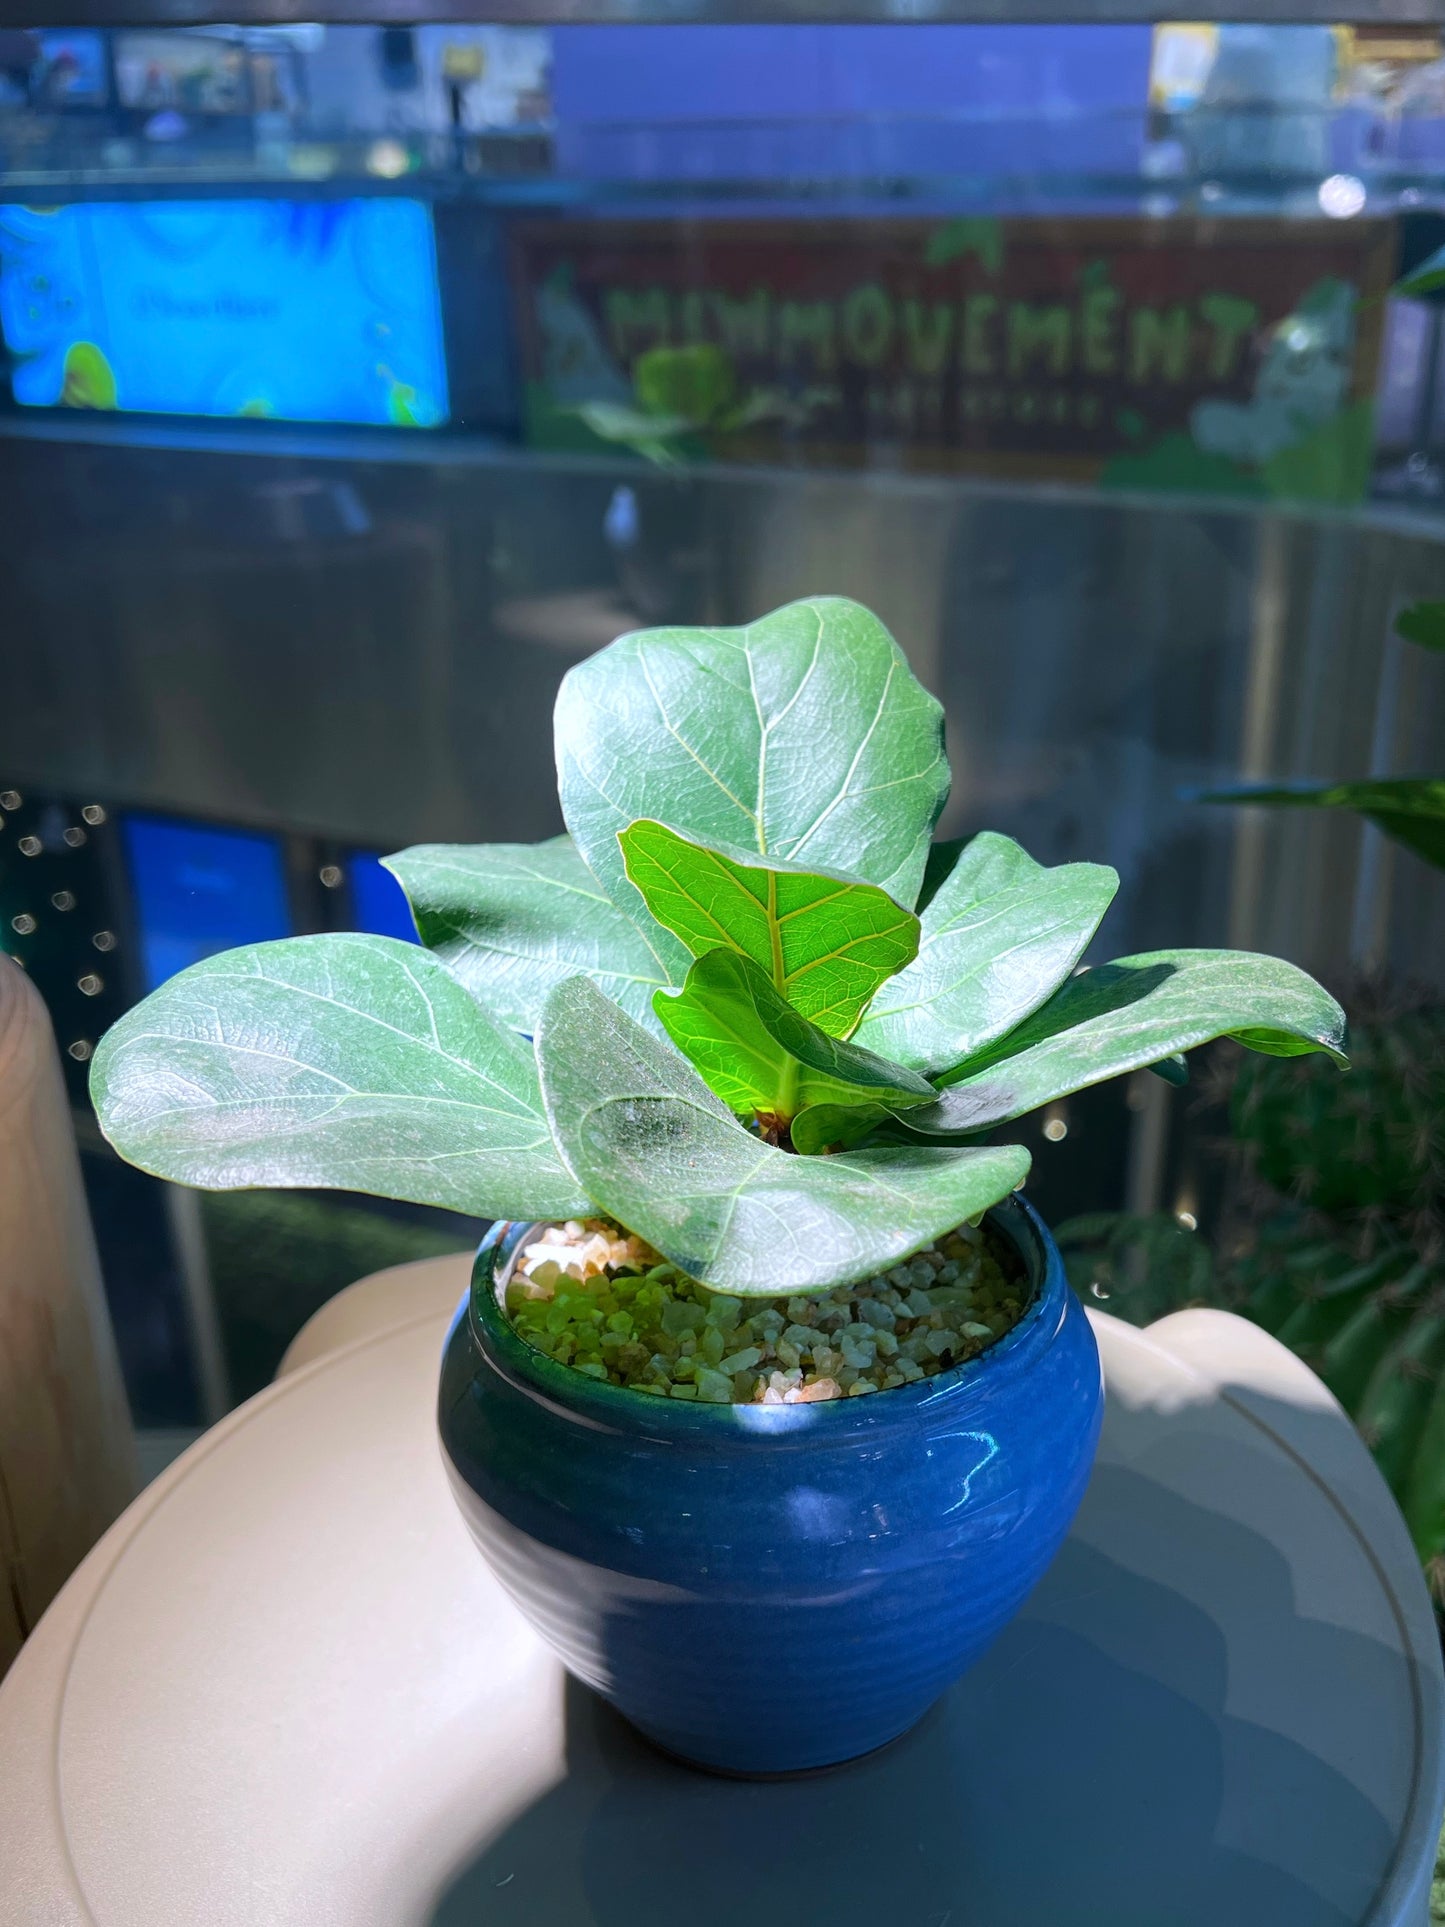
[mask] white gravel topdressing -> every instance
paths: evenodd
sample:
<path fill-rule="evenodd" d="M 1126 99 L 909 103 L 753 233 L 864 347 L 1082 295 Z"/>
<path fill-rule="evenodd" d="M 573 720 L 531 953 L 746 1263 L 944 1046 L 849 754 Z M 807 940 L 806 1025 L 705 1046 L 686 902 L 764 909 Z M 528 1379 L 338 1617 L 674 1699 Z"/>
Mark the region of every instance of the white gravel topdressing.
<path fill-rule="evenodd" d="M 989 1230 L 964 1225 L 888 1271 L 826 1294 L 744 1299 L 717 1293 L 689 1278 L 640 1239 L 603 1219 L 544 1226 L 520 1252 L 505 1293 L 506 1310 L 519 1334 L 540 1352 L 591 1377 L 654 1395 L 716 1403 L 798 1403 L 869 1394 L 932 1376 L 976 1356 L 1015 1325 L 1030 1296 L 1014 1251 Z"/>

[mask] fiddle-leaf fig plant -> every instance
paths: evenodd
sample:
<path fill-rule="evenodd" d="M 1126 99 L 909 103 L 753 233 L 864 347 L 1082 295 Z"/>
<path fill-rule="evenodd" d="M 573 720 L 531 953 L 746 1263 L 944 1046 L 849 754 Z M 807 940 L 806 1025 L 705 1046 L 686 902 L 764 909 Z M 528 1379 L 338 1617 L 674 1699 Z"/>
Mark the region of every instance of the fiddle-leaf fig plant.
<path fill-rule="evenodd" d="M 740 1296 L 834 1289 L 889 1266 L 1007 1197 L 1026 1178 L 1027 1151 L 978 1134 L 1072 1091 L 1226 1035 L 1267 1054 L 1343 1053 L 1344 1017 L 1332 997 L 1287 962 L 1226 951 L 1160 951 L 1082 970 L 1079 963 L 1118 885 L 1113 870 L 1084 862 L 1044 868 L 1002 835 L 933 845 L 949 782 L 941 712 L 878 619 L 849 600 L 816 597 L 736 629 L 659 629 L 625 636 L 567 674 L 555 708 L 559 793 L 569 834 L 532 846 L 418 846 L 390 860 L 412 906 L 423 947 L 360 935 L 310 936 L 233 951 L 182 971 L 116 1024 L 96 1052 L 92 1084 L 102 1127 L 124 1156 L 161 1176 L 204 1187 L 334 1185 L 506 1219 L 611 1218 L 700 1284 Z"/>

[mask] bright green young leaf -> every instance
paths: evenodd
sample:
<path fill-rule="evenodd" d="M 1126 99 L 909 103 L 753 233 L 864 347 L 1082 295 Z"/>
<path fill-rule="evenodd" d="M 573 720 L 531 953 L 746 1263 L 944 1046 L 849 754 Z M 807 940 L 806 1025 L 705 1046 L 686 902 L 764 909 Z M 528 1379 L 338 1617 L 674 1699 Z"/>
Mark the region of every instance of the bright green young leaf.
<path fill-rule="evenodd" d="M 606 1211 L 694 1277 L 731 1294 L 768 1296 L 825 1289 L 857 1279 L 896 1261 L 1008 1195 L 1028 1172 L 1028 1153 L 1020 1146 L 949 1148 L 894 1146 L 821 1157 L 801 1157 L 765 1144 L 746 1130 L 678 1054 L 635 1024 L 583 977 L 551 992 L 538 1034 L 538 1051 L 545 1104 L 555 1137 L 580 1186 Z"/>
<path fill-rule="evenodd" d="M 791 604 L 743 628 L 651 630 L 629 634 L 569 672 L 559 693 L 554 724 L 563 815 L 584 860 L 611 899 L 629 913 L 640 906 L 625 874 L 617 835 L 641 817 L 660 819 L 688 835 L 814 868 L 832 868 L 880 886 L 904 905 L 915 901 L 932 830 L 949 788 L 941 706 L 914 679 L 901 652 L 876 616 L 841 597 Z"/>
<path fill-rule="evenodd" d="M 974 1055 L 1008 1033 L 1051 995 L 1073 970 L 1118 889 L 1113 868 L 1082 862 L 1046 869 L 1005 836 L 984 831 L 967 844 L 923 911 L 918 957 L 878 991 L 857 1032 L 858 1043 L 918 1070 L 940 1071 Z"/>
<path fill-rule="evenodd" d="M 1445 779 L 1392 778 L 1317 785 L 1246 786 L 1203 794 L 1202 801 L 1348 810 L 1364 816 L 1386 834 L 1435 867 L 1445 869 Z"/>
<path fill-rule="evenodd" d="M 565 1217 L 593 1208 L 557 1156 L 542 1109 L 533 1052 L 521 1039 L 492 1023 L 444 965 L 414 945 L 372 935 L 324 935 L 249 946 L 199 962 L 161 986 L 106 1033 L 93 1062 L 91 1087 L 102 1129 L 123 1157 L 156 1175 L 206 1189 L 317 1186 L 369 1192 L 490 1217 Z"/>
<path fill-rule="evenodd" d="M 718 948 L 696 960 L 681 992 L 656 994 L 656 1014 L 673 1043 L 691 1060 L 715 1094 L 734 1111 L 747 1117 L 756 1114 L 790 1122 L 812 1105 L 871 1106 L 876 1113 L 934 1099 L 935 1091 L 925 1078 L 832 1036 L 806 1020 L 781 996 L 761 967 L 737 952 Z"/>
<path fill-rule="evenodd" d="M 1394 627 L 1399 636 L 1422 647 L 1445 653 L 1445 600 L 1422 600 L 1410 605 L 1397 616 Z"/>
<path fill-rule="evenodd" d="M 751 958 L 802 1015 L 834 1035 L 847 1035 L 880 985 L 916 955 L 920 921 L 879 888 L 838 874 L 815 872 L 756 857 L 748 851 L 693 842 L 660 823 L 644 819 L 629 826 L 618 838 L 629 876 L 655 919 L 676 935 L 696 958 L 722 945 Z"/>
<path fill-rule="evenodd" d="M 646 932 L 608 900 L 566 835 L 535 844 L 419 845 L 384 860 L 407 894 L 423 942 L 443 960 L 488 1013 L 499 1022 L 532 1035 L 547 991 L 567 977 L 583 972 L 633 1016 L 653 1027 L 652 998 L 656 990 L 684 978 L 680 968 L 675 979 Z M 673 950 L 671 939 L 648 920 L 651 936 Z"/>
<path fill-rule="evenodd" d="M 1205 950 L 1147 953 L 1093 968 L 1075 977 L 1012 1034 L 978 1058 L 955 1069 L 936 1103 L 907 1113 L 906 1129 L 936 1136 L 973 1132 L 1021 1115 L 1064 1095 L 1227 1035 L 1267 1055 L 1297 1055 L 1322 1050 L 1344 1062 L 1346 1023 L 1338 1003 L 1304 972 L 1280 960 L 1251 953 Z"/>

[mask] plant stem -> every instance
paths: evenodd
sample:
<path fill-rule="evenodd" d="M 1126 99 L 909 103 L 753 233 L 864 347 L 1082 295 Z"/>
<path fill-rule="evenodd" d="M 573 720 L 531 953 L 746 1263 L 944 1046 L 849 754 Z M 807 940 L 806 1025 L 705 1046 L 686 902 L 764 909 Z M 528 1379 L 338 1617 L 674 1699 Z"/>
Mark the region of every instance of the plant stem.
<path fill-rule="evenodd" d="M 800 1069 L 798 1059 L 786 1054 L 778 1078 L 773 1111 L 780 1117 L 790 1121 L 796 1112 Z"/>
<path fill-rule="evenodd" d="M 760 1134 L 764 1142 L 790 1153 L 796 1154 L 790 1135 L 790 1118 L 768 1112 L 757 1112 L 756 1119 Z"/>
<path fill-rule="evenodd" d="M 785 988 L 785 979 L 780 930 L 777 909 L 777 878 L 775 873 L 769 871 L 767 881 L 768 897 L 767 901 L 772 957 L 772 970 L 774 986 L 782 993 Z"/>

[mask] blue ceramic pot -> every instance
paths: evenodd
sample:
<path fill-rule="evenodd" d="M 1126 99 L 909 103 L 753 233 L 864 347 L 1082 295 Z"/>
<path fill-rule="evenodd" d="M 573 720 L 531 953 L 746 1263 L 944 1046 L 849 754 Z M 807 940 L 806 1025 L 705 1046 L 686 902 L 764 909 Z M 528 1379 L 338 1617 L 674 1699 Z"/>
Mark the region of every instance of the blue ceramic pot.
<path fill-rule="evenodd" d="M 496 1226 L 479 1251 L 470 1298 L 459 1310 L 445 1346 L 439 1401 L 440 1436 L 457 1500 L 475 1538 L 517 1605 L 568 1666 L 665 1750 L 719 1771 L 771 1774 L 820 1767 L 867 1753 L 903 1733 L 999 1633 L 1044 1571 L 1064 1537 L 1087 1483 L 1102 1416 L 1102 1382 L 1095 1341 L 1043 1222 L 1016 1199 L 991 1215 L 1023 1257 L 1034 1296 L 1018 1326 L 983 1355 L 944 1374 L 865 1398 L 801 1405 L 695 1405 L 601 1383 L 550 1360 L 520 1340 L 498 1300 L 498 1281 L 530 1226 Z"/>

